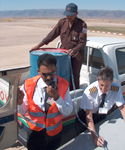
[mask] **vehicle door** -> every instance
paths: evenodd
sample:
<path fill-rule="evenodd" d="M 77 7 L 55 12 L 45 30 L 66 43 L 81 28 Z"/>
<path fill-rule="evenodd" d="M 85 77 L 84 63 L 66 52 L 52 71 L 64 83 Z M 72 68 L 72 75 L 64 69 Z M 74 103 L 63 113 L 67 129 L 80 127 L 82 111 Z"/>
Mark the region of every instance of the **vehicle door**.
<path fill-rule="evenodd" d="M 21 74 L 28 71 L 29 70 L 29 66 L 27 67 L 19 68 L 4 70 L 0 70 L 0 150 L 2 150 L 9 147 L 13 145 L 17 139 L 17 118 L 16 114 L 17 110 L 17 91 L 19 80 L 21 76 Z"/>
<path fill-rule="evenodd" d="M 115 53 L 115 57 L 114 55 L 116 62 L 117 66 L 117 70 L 118 80 L 121 87 L 124 98 L 125 100 L 125 44 L 123 45 L 124 44 L 120 45 L 114 47 Z"/>
<path fill-rule="evenodd" d="M 85 68 L 82 70 L 86 70 L 87 74 L 88 73 L 87 77 L 89 81 L 89 85 L 90 84 L 95 81 L 97 80 L 97 74 L 99 70 L 105 66 L 104 63 L 104 58 L 103 54 L 104 55 L 102 50 L 101 48 L 99 49 L 93 47 L 89 47 L 89 46 L 85 48 L 84 62 L 83 63 L 82 67 L 85 66 L 88 68 L 83 67 Z"/>

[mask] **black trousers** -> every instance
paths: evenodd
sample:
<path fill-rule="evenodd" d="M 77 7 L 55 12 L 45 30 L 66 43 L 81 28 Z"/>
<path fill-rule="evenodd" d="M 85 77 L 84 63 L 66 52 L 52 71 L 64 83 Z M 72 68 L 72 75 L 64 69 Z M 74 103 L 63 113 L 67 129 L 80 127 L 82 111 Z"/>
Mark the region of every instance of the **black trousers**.
<path fill-rule="evenodd" d="M 79 84 L 80 72 L 83 61 L 83 60 L 82 58 L 79 62 L 76 58 L 72 58 L 71 56 L 71 61 L 73 73 L 75 86 L 76 89 L 79 89 Z M 70 77 L 70 91 L 73 90 L 72 77 Z"/>
<path fill-rule="evenodd" d="M 78 135 L 86 130 L 87 128 L 82 125 L 80 121 L 79 121 L 77 117 L 76 116 L 75 122 L 76 134 Z M 94 124 L 104 119 L 106 116 L 105 114 L 93 114 L 93 118 Z M 78 115 L 82 122 L 86 124 L 87 124 L 86 121 L 86 113 L 82 108 L 80 111 L 79 109 Z"/>
<path fill-rule="evenodd" d="M 58 148 L 61 142 L 61 138 L 62 132 L 61 132 L 54 136 L 49 136 L 46 134 L 46 130 L 44 129 L 38 132 L 36 131 L 32 131 L 30 135 L 29 136 L 28 143 L 27 141 L 27 146 L 28 150 L 54 150 Z"/>

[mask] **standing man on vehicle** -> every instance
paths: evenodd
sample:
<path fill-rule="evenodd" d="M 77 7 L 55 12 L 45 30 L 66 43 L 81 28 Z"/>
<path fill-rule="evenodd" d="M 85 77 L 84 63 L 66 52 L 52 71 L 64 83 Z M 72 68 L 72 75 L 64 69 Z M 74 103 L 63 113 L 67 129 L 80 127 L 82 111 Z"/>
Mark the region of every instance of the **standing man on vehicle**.
<path fill-rule="evenodd" d="M 46 45 L 52 41 L 57 37 L 60 35 L 61 42 L 62 44 L 61 48 L 65 49 L 69 49 L 67 53 L 71 56 L 71 62 L 73 70 L 74 80 L 76 89 L 80 88 L 79 87 L 79 83 L 80 71 L 84 58 L 84 48 L 86 44 L 87 32 L 87 26 L 85 22 L 79 18 L 77 18 L 78 12 L 78 8 L 76 4 L 72 3 L 71 3 L 66 6 L 66 10 L 64 12 L 64 16 L 65 14 L 66 18 L 61 19 L 50 33 L 36 46 L 31 49 L 33 50 L 38 49 L 44 45 L 46 44 Z M 70 90 L 72 90 L 73 89 L 72 82 L 70 84 Z"/>
<path fill-rule="evenodd" d="M 105 118 L 107 114 L 109 114 L 112 110 L 114 103 L 118 106 L 125 121 L 125 103 L 120 86 L 116 83 L 113 82 L 113 71 L 111 68 L 107 67 L 103 68 L 98 72 L 97 78 L 97 81 L 89 85 L 84 91 L 81 103 L 80 110 L 78 114 L 79 118 L 83 121 L 81 122 L 87 123 L 89 128 L 90 128 L 96 133 L 94 125 L 94 123 L 96 123 Z M 93 132 L 91 132 L 96 146 L 103 146 L 104 142 L 103 136 L 98 138 Z M 78 134 L 86 130 L 86 129 L 79 121 L 77 117 L 76 119 L 76 128 L 77 134 Z"/>
<path fill-rule="evenodd" d="M 55 150 L 59 145 L 61 141 L 62 122 L 62 118 L 63 116 L 67 116 L 72 112 L 73 108 L 71 98 L 69 92 L 69 83 L 64 79 L 60 77 L 55 75 L 57 70 L 56 65 L 56 59 L 53 55 L 49 54 L 44 54 L 40 56 L 39 57 L 37 62 L 38 66 L 38 75 L 32 78 L 26 80 L 23 86 L 18 91 L 18 115 L 26 120 L 29 126 L 32 131 L 29 137 L 27 144 L 28 150 Z"/>

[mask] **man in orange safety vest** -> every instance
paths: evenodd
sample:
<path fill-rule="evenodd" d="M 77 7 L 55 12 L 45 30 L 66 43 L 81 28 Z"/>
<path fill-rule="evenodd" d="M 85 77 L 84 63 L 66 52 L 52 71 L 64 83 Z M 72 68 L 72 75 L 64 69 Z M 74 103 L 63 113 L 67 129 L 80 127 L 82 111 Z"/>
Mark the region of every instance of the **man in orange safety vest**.
<path fill-rule="evenodd" d="M 56 66 L 56 59 L 53 55 L 45 53 L 45 54 L 39 56 L 38 60 L 37 61 L 38 67 L 37 72 L 38 70 L 38 75 L 32 78 L 26 80 L 24 84 L 19 90 L 18 88 L 18 115 L 26 120 L 29 126 L 32 131 L 30 135 L 29 136 L 27 144 L 28 150 L 52 150 L 56 149 L 59 145 L 61 141 L 62 121 L 62 116 L 67 116 L 72 112 L 73 108 L 71 98 L 69 92 L 69 83 L 64 79 L 58 76 L 56 76 L 57 67 Z"/>

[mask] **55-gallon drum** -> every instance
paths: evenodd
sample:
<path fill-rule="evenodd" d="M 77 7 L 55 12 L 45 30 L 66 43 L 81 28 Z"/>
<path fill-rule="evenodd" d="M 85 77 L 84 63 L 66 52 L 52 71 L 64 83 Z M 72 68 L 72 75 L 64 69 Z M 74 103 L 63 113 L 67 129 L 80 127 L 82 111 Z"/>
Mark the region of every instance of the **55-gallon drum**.
<path fill-rule="evenodd" d="M 37 68 L 38 70 L 37 61 L 38 57 L 43 54 L 47 53 L 51 54 L 56 57 L 57 63 L 56 68 L 57 66 L 57 71 L 56 75 L 57 75 L 65 79 L 70 83 L 70 65 L 69 60 L 70 62 L 68 55 L 65 53 L 63 52 L 67 50 L 63 49 L 58 49 L 54 48 L 56 49 L 48 48 L 42 48 L 42 49 L 30 51 L 30 66 L 31 64 L 30 73 L 30 77 L 34 77 L 34 76 L 38 75 Z"/>

